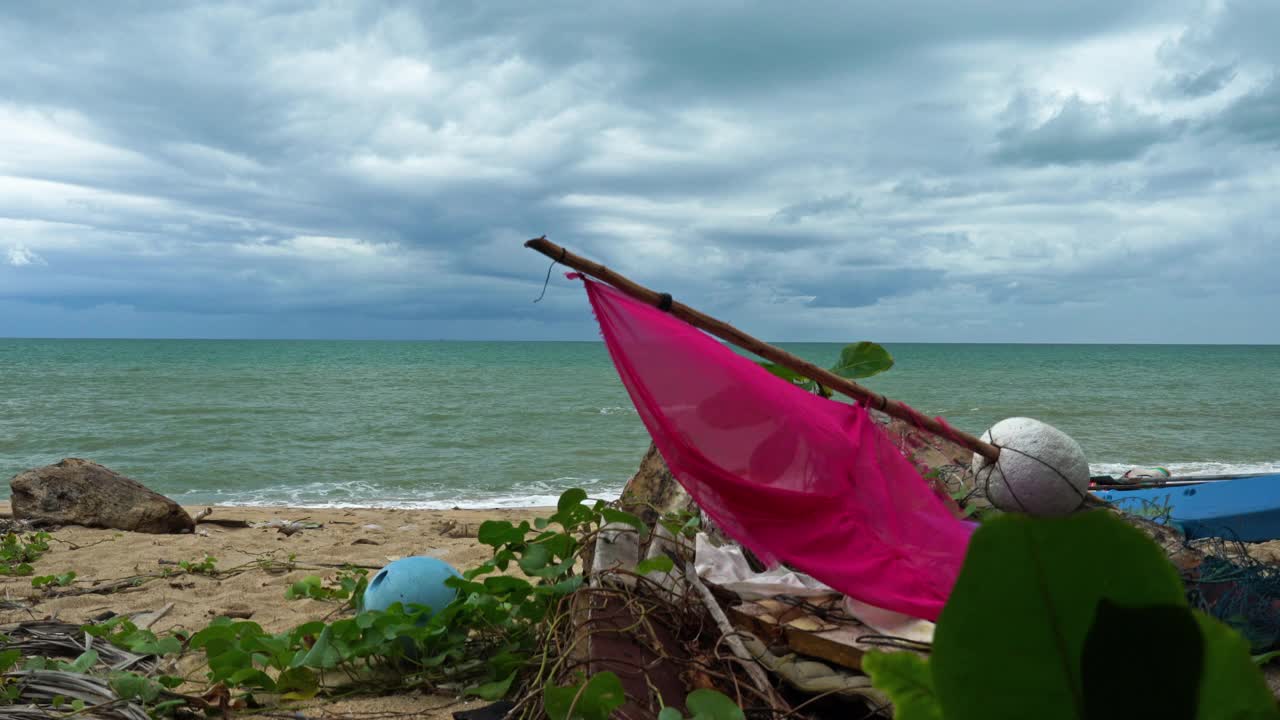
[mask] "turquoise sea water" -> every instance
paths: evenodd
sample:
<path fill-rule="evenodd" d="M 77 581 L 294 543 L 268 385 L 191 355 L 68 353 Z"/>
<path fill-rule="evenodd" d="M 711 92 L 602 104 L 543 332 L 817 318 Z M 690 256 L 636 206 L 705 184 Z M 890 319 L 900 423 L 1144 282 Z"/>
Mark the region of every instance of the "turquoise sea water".
<path fill-rule="evenodd" d="M 600 343 L 56 340 L 0 340 L 0 477 L 70 456 L 97 460 L 183 502 L 430 507 L 549 504 L 565 487 L 580 485 L 599 497 L 615 494 L 635 468 L 649 440 Z M 1280 470 L 1280 346 L 900 345 L 889 345 L 898 365 L 866 384 L 976 434 L 1005 416 L 1026 415 L 1054 424 L 1081 442 L 1096 472 L 1113 472 L 1137 464 L 1162 464 L 1180 473 Z M 835 360 L 839 344 L 788 344 L 787 349 L 823 365 Z"/>

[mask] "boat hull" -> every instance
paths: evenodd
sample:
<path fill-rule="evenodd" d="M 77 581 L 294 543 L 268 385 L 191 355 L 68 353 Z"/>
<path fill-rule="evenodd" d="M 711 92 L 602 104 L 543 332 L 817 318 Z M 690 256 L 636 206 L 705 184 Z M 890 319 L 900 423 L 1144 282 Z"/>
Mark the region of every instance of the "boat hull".
<path fill-rule="evenodd" d="M 1280 473 L 1187 485 L 1183 484 L 1134 490 L 1111 489 L 1095 491 L 1095 495 L 1128 513 L 1148 517 L 1159 522 L 1167 522 L 1181 528 L 1188 538 L 1219 537 L 1249 542 L 1260 542 L 1280 538 Z"/>

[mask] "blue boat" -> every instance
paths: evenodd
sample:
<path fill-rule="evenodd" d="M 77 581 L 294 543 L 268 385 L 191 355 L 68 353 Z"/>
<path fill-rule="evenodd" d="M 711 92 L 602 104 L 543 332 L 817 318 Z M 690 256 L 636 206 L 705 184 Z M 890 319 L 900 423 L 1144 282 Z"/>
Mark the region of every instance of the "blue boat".
<path fill-rule="evenodd" d="M 1219 537 L 1249 542 L 1261 542 L 1280 538 L 1280 473 L 1226 478 L 1185 478 L 1148 484 L 1135 489 L 1123 489 L 1119 486 L 1095 489 L 1094 494 L 1099 498 L 1116 506 L 1124 512 L 1167 523 L 1180 528 L 1189 539 Z"/>

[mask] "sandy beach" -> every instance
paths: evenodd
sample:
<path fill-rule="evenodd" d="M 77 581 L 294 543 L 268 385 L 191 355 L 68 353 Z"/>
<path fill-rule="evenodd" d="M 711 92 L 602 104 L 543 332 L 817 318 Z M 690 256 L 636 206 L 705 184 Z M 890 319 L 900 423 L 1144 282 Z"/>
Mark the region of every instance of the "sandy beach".
<path fill-rule="evenodd" d="M 242 520 L 258 524 L 276 519 L 320 524 L 287 536 L 274 527 L 233 528 L 202 522 L 194 534 L 154 535 L 68 526 L 54 531 L 50 549 L 34 565 L 35 576 L 76 572 L 74 584 L 56 591 L 86 590 L 135 576 L 156 576 L 138 585 L 103 594 L 88 592 L 75 596 L 52 598 L 32 587 L 31 577 L 0 577 L 0 595 L 7 605 L 0 613 L 0 623 L 7 624 L 36 619 L 56 619 L 74 623 L 87 622 L 107 612 L 125 614 L 173 607 L 152 627 L 157 633 L 178 628 L 198 630 L 220 615 L 247 616 L 270 631 L 279 631 L 330 615 L 338 604 L 307 599 L 287 600 L 284 594 L 291 584 L 311 575 L 334 577 L 343 563 L 377 568 L 399 557 L 424 554 L 440 557 L 462 571 L 486 560 L 490 552 L 473 537 L 480 523 L 489 519 L 520 520 L 550 514 L 538 509 L 436 510 L 214 507 L 210 520 Z M 361 698 L 326 703 L 310 715 L 355 717 L 371 713 L 425 713 L 434 717 L 447 717 L 453 711 L 480 703 L 459 703 L 453 698 L 411 694 L 377 698 Z M 206 556 L 214 557 L 222 578 L 180 572 L 176 562 L 203 561 Z M 205 507 L 186 508 L 194 516 Z M 0 513 L 9 514 L 8 503 L 2 503 Z M 265 569 L 261 560 L 276 560 Z"/>

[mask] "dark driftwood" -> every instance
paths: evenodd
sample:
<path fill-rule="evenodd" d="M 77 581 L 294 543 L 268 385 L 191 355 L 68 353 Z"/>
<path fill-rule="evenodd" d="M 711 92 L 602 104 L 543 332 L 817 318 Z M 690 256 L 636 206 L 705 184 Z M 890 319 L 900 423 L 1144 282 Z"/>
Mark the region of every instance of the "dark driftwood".
<path fill-rule="evenodd" d="M 676 317 L 719 338 L 761 357 L 788 368 L 830 389 L 863 402 L 868 406 L 915 424 L 937 435 L 948 438 L 994 462 L 999 456 L 999 448 L 974 436 L 944 425 L 935 419 L 921 415 L 900 402 L 887 397 L 747 334 L 728 324 L 678 302 L 670 301 L 669 312 Z M 607 283 L 628 295 L 649 305 L 659 306 L 670 297 L 640 285 L 602 265 L 572 253 L 544 237 L 528 240 L 525 245 L 571 268 Z"/>

